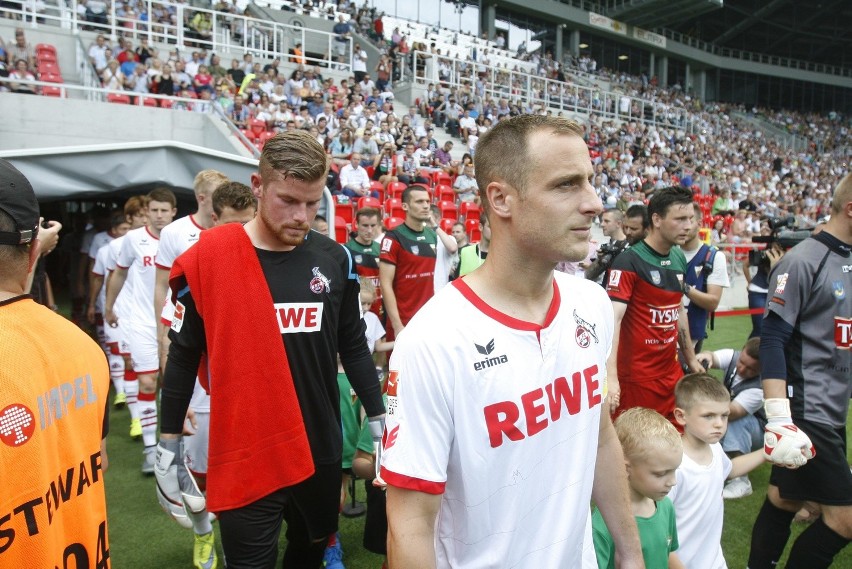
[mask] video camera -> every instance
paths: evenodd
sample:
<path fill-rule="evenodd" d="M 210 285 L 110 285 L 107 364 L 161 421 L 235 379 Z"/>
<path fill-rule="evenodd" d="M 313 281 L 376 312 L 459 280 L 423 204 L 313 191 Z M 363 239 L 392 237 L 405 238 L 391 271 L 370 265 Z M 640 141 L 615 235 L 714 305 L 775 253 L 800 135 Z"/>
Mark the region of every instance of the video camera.
<path fill-rule="evenodd" d="M 628 247 L 628 240 L 621 240 L 619 241 L 611 241 L 601 246 L 596 253 L 596 259 L 592 267 L 587 270 L 585 275 L 587 279 L 596 281 L 601 275 L 610 268 L 615 258 Z"/>
<path fill-rule="evenodd" d="M 812 234 L 812 229 L 799 229 L 791 228 L 795 223 L 795 218 L 792 216 L 784 218 L 771 218 L 768 220 L 772 231 L 769 236 L 756 236 L 752 238 L 752 242 L 757 243 L 765 243 L 767 248 L 760 250 L 750 250 L 748 260 L 750 265 L 756 266 L 763 262 L 768 262 L 767 251 L 776 243 L 785 251 L 786 251 L 808 238 Z"/>

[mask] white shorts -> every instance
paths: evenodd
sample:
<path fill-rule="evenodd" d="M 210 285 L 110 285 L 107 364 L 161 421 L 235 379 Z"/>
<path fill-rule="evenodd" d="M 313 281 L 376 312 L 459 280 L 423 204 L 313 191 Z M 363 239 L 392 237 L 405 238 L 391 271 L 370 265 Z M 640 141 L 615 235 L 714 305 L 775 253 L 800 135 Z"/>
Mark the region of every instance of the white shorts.
<path fill-rule="evenodd" d="M 207 470 L 209 431 L 210 412 L 195 412 L 195 418 L 197 429 L 194 429 L 195 434 L 183 437 L 184 453 L 184 460 L 188 469 L 195 474 L 206 474 Z M 189 431 L 193 431 L 191 425 L 187 419 L 185 428 Z"/>
<path fill-rule="evenodd" d="M 104 327 L 104 333 L 106 344 L 110 348 L 110 352 L 117 355 L 130 356 L 130 348 L 120 322 L 115 327 L 105 324 Z"/>
<path fill-rule="evenodd" d="M 158 346 L 156 334 L 156 326 L 144 324 L 126 322 L 127 326 L 127 340 L 130 346 L 130 353 L 134 372 L 141 374 L 153 374 L 158 372 L 159 368 Z"/>

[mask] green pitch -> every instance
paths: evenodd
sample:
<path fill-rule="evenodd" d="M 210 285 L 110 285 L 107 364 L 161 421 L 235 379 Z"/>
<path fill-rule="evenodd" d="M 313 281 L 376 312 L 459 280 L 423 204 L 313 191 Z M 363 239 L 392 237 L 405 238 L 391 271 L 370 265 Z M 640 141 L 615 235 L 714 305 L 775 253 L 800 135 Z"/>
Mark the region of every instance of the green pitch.
<path fill-rule="evenodd" d="M 112 411 L 108 449 L 110 464 L 106 477 L 112 567 L 116 569 L 174 569 L 191 567 L 193 537 L 191 531 L 185 530 L 169 519 L 159 507 L 155 494 L 153 477 L 145 477 L 140 473 L 142 444 L 128 439 L 129 415 L 127 410 Z M 755 492 L 751 497 L 725 502 L 725 526 L 723 536 L 723 547 L 729 567 L 737 569 L 745 568 L 753 522 L 763 501 L 770 468 L 765 465 L 750 475 Z M 344 563 L 348 569 L 380 569 L 382 558 L 362 550 L 361 543 L 364 518 L 348 519 L 341 517 L 340 530 L 344 552 Z M 705 349 L 716 349 L 724 347 L 741 348 L 752 326 L 748 317 L 717 318 L 716 328 L 705 343 Z M 835 567 L 852 567 L 852 548 L 848 547 L 835 561 Z M 795 538 L 805 527 L 797 524 L 792 532 Z M 359 481 L 359 499 L 363 500 L 363 490 Z M 280 544 L 282 553 L 286 542 L 282 536 Z"/>

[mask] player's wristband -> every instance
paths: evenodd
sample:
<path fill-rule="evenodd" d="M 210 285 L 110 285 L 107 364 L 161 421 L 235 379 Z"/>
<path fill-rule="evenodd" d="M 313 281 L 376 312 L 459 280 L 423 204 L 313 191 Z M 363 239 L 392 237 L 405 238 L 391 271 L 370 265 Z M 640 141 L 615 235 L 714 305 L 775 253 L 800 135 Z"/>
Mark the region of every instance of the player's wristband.
<path fill-rule="evenodd" d="M 768 423 L 792 423 L 792 421 L 789 398 L 770 398 L 765 400 L 764 405 L 764 409 Z"/>

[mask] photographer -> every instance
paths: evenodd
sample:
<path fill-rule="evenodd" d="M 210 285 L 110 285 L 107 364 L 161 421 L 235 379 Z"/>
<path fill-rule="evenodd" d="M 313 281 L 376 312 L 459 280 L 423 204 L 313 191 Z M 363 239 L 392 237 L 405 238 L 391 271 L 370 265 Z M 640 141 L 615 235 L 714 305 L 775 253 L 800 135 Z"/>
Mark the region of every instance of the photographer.
<path fill-rule="evenodd" d="M 627 248 L 628 242 L 622 227 L 624 213 L 617 209 L 609 209 L 601 215 L 601 228 L 605 236 L 610 238 L 610 241 L 599 248 L 594 261 L 585 271 L 585 278 L 603 284 L 607 280 L 602 277 L 608 270 L 617 255 Z"/>
<path fill-rule="evenodd" d="M 748 309 L 761 309 L 765 308 L 768 292 L 770 271 L 784 255 L 784 250 L 778 242 L 773 242 L 773 220 L 766 219 L 761 222 L 760 236 L 753 237 L 753 242 L 759 242 L 768 243 L 765 250 L 752 249 L 743 261 L 743 272 L 747 283 L 748 301 Z M 759 337 L 761 333 L 763 314 L 751 314 L 752 324 L 752 329 L 749 338 Z M 756 267 L 756 273 L 752 278 L 750 270 L 751 265 Z"/>

